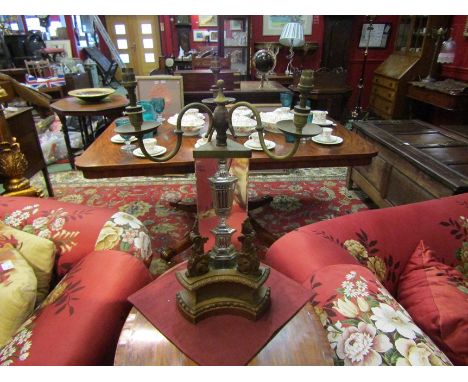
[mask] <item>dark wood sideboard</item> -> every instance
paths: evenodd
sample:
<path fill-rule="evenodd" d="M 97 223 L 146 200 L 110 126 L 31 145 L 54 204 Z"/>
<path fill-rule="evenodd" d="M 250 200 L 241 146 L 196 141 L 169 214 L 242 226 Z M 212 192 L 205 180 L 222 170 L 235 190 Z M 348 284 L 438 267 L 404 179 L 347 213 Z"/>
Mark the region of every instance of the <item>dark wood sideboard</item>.
<path fill-rule="evenodd" d="M 379 153 L 373 160 L 370 165 L 350 168 L 348 174 L 348 187 L 356 184 L 380 207 L 386 207 L 405 204 L 468 192 L 468 135 L 454 129 L 438 127 L 419 120 L 378 120 L 353 122 L 353 126 L 357 133 L 375 146 Z"/>

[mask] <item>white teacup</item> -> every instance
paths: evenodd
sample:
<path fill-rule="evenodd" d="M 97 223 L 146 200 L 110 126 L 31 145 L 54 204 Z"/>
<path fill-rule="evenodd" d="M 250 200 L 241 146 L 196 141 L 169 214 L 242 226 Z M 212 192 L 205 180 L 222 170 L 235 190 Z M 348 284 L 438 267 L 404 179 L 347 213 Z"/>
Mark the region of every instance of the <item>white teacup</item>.
<path fill-rule="evenodd" d="M 336 137 L 332 136 L 332 132 L 333 130 L 334 129 L 325 127 L 325 128 L 322 129 L 322 132 L 320 136 L 320 139 L 325 142 L 332 142 L 336 140 Z"/>
<path fill-rule="evenodd" d="M 321 124 L 325 124 L 327 120 L 327 116 L 328 112 L 327 111 L 315 110 L 311 111 L 311 112 L 313 116 L 312 121 L 312 123 Z"/>
<path fill-rule="evenodd" d="M 197 108 L 189 108 L 184 115 L 184 116 L 191 115 L 197 115 L 199 111 L 198 110 Z"/>
<path fill-rule="evenodd" d="M 144 138 L 143 141 L 144 146 L 148 152 L 152 152 L 156 149 L 157 143 L 157 139 L 155 138 Z"/>
<path fill-rule="evenodd" d="M 258 132 L 253 132 L 249 137 L 250 142 L 252 146 L 256 147 L 260 147 L 261 145 L 260 141 L 259 134 Z M 263 133 L 263 138 L 265 134 Z"/>

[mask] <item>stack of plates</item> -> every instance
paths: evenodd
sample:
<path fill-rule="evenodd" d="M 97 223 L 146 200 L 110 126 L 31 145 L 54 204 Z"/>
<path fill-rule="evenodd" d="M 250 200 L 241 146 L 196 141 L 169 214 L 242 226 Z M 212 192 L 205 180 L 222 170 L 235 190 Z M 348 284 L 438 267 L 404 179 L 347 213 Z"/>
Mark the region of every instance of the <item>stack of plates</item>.
<path fill-rule="evenodd" d="M 320 144 L 332 145 L 339 144 L 343 142 L 343 138 L 336 136 L 332 135 L 331 138 L 331 140 L 327 141 L 323 140 L 323 138 L 321 134 L 317 135 L 312 137 L 312 141 L 313 141 Z"/>

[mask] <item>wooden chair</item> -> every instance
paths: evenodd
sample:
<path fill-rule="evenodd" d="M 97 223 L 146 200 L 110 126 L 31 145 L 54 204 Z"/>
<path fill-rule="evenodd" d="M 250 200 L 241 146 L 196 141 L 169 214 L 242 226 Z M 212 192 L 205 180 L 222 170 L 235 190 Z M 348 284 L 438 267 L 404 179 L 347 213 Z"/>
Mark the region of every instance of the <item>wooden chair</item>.
<path fill-rule="evenodd" d="M 26 70 L 27 70 L 28 74 L 33 76 L 37 78 L 47 78 L 52 76 L 53 75 L 53 71 L 49 60 L 35 60 L 27 61 L 29 60 L 24 60 Z"/>
<path fill-rule="evenodd" d="M 113 60 L 109 60 L 98 48 L 94 47 L 84 48 L 85 51 L 89 58 L 90 58 L 96 62 L 99 71 L 103 81 L 103 85 L 110 86 L 113 81 L 118 82 L 115 78 L 115 74 L 118 67 L 117 63 Z"/>
<path fill-rule="evenodd" d="M 93 87 L 90 73 L 87 71 L 84 73 L 69 73 L 65 74 L 64 79 L 65 77 L 65 88 L 66 92 L 77 89 L 89 88 Z"/>

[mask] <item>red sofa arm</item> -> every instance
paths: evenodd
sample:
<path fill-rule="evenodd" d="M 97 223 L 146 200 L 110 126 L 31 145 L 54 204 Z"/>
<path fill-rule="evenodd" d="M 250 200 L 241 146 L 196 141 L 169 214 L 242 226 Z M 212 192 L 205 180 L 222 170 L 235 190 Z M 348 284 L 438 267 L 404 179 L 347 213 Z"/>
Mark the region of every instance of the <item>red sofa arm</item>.
<path fill-rule="evenodd" d="M 140 221 L 128 214 L 111 209 L 85 206 L 71 203 L 62 202 L 51 199 L 20 197 L 1 197 L 0 202 L 0 218 L 5 224 L 41 237 L 44 237 L 53 241 L 57 246 L 56 269 L 59 279 L 80 260 L 89 253 L 95 250 L 114 249 L 131 253 L 149 266 L 151 255 L 151 243 L 146 229 Z"/>
<path fill-rule="evenodd" d="M 0 349 L 0 365 L 107 365 L 112 364 L 118 339 L 125 320 L 131 308 L 131 304 L 127 301 L 128 297 L 151 281 L 150 273 L 142 262 L 127 253 L 109 250 L 90 253 L 74 266 L 49 295 L 28 321 L 24 323 L 9 343 Z"/>
<path fill-rule="evenodd" d="M 454 196 L 401 206 L 360 212 L 308 225 L 285 235 L 276 241 L 268 251 L 264 261 L 279 271 L 301 283 L 305 282 L 320 269 L 328 265 L 358 262 L 372 270 L 391 293 L 395 293 L 400 275 L 413 251 L 422 239 L 446 264 L 454 265 L 458 262 L 456 255 L 463 241 L 468 239 L 464 225 L 468 216 L 468 193 Z"/>

